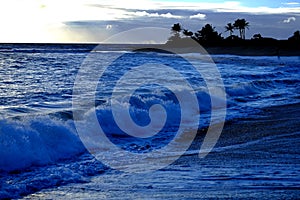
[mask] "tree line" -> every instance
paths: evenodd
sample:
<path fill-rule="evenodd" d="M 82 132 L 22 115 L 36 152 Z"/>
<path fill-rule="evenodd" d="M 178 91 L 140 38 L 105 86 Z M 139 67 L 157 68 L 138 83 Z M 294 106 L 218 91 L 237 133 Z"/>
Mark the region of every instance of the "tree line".
<path fill-rule="evenodd" d="M 187 38 L 191 38 L 200 43 L 201 44 L 215 44 L 224 43 L 224 41 L 228 41 L 225 43 L 243 43 L 246 39 L 246 29 L 249 29 L 250 23 L 244 19 L 237 19 L 232 23 L 228 23 L 224 28 L 225 32 L 229 32 L 229 36 L 226 38 L 222 38 L 222 33 L 218 33 L 215 29 L 211 24 L 207 24 L 197 31 L 193 32 L 187 29 L 183 29 L 182 25 L 179 23 L 174 24 L 171 28 L 172 34 L 167 43 L 171 43 L 175 41 L 181 41 Z M 260 41 L 263 42 L 273 40 L 277 40 L 272 38 L 263 38 L 259 33 L 252 36 L 251 41 L 255 40 L 256 42 Z M 300 42 L 300 31 L 296 31 L 292 37 L 288 38 L 289 41 L 293 41 Z M 233 34 L 236 29 L 239 33 L 239 36 Z"/>

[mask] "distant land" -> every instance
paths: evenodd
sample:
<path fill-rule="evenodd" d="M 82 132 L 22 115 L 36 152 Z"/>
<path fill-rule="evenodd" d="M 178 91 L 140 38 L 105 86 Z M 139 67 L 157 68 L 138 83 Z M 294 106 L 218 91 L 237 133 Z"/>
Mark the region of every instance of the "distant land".
<path fill-rule="evenodd" d="M 297 42 L 289 40 L 279 40 L 268 38 L 261 39 L 243 40 L 234 41 L 224 40 L 216 42 L 205 42 L 200 45 L 210 54 L 227 54 L 245 56 L 300 56 L 300 42 Z M 163 46 L 167 49 L 181 49 L 187 53 L 194 52 L 195 47 L 191 46 L 187 40 L 183 38 L 183 39 L 176 41 L 168 42 Z"/>
<path fill-rule="evenodd" d="M 267 38 L 258 33 L 253 35 L 252 39 L 245 39 L 245 33 L 246 29 L 249 29 L 249 23 L 244 19 L 238 19 L 233 23 L 228 23 L 225 27 L 225 32 L 229 32 L 229 36 L 226 38 L 222 37 L 222 34 L 217 32 L 212 24 L 207 24 L 199 30 L 194 33 L 186 29 L 183 29 L 181 24 L 178 23 L 173 25 L 171 28 L 173 35 L 170 37 L 165 45 L 165 48 L 176 49 L 184 49 L 188 52 L 193 52 L 195 48 L 195 42 L 191 42 L 191 39 L 195 41 L 203 47 L 210 54 L 228 54 L 246 56 L 300 56 L 300 31 L 295 31 L 292 36 L 285 40 L 279 40 L 272 38 Z M 233 34 L 235 30 L 239 32 L 239 36 Z"/>
<path fill-rule="evenodd" d="M 172 38 L 164 44 L 125 44 L 110 44 L 100 43 L 99 47 L 97 43 L 0 43 L 0 52 L 12 53 L 16 53 L 20 52 L 29 53 L 54 52 L 88 53 L 92 51 L 100 51 L 109 49 L 111 51 L 141 51 L 162 52 L 195 53 L 198 51 L 200 44 L 208 54 L 223 54 L 245 56 L 300 56 L 300 39 L 294 38 L 292 37 L 286 40 L 279 40 L 271 38 L 265 38 L 261 37 L 249 39 L 241 39 L 237 37 L 233 37 L 224 39 L 204 41 L 199 41 L 193 37 L 184 37 Z"/>

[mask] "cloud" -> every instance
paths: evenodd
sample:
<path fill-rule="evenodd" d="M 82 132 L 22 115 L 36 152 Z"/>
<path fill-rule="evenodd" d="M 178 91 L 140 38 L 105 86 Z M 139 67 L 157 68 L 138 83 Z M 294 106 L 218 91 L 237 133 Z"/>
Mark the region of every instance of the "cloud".
<path fill-rule="evenodd" d="M 284 5 L 292 6 L 296 5 L 300 5 L 300 3 L 298 2 L 289 2 L 285 3 L 281 3 Z"/>
<path fill-rule="evenodd" d="M 159 16 L 166 18 L 172 18 L 179 19 L 184 18 L 182 16 L 174 15 L 173 15 L 170 13 L 165 13 L 167 14 L 162 14 Z"/>
<path fill-rule="evenodd" d="M 204 14 L 198 13 L 198 14 L 190 16 L 189 18 L 192 19 L 196 19 L 205 20 L 206 19 L 206 15 Z"/>
<path fill-rule="evenodd" d="M 284 20 L 283 19 L 283 23 L 289 23 L 293 21 L 296 21 L 296 18 L 294 17 L 290 17 L 288 18 Z"/>
<path fill-rule="evenodd" d="M 233 21 L 237 18 L 245 18 L 251 25 L 250 30 L 245 33 L 250 35 L 259 32 L 265 36 L 270 36 L 280 38 L 287 38 L 293 31 L 299 29 L 298 24 L 293 22 L 300 18 L 300 0 L 288 0 L 281 4 L 280 3 L 272 4 L 261 1 L 260 5 L 265 6 L 255 7 L 237 0 L 213 1 L 204 0 L 202 1 L 164 0 L 130 0 L 126 1 L 112 0 L 68 0 L 64 1 L 58 0 L 42 0 L 38 1 L 34 0 L 28 0 L 24 1 L 16 0 L 4 0 L 0 2 L 0 22 L 2 29 L 0 33 L 0 42 L 45 42 L 86 41 L 96 41 L 115 33 L 137 27 L 154 26 L 169 28 L 174 23 L 174 19 L 180 19 L 180 22 L 191 30 L 197 30 L 206 23 L 205 19 L 209 17 L 209 22 L 215 26 L 219 32 L 223 32 L 226 24 Z M 18 15 L 13 15 L 10 13 L 18 13 Z"/>
<path fill-rule="evenodd" d="M 156 12 L 157 13 L 149 13 L 145 11 L 138 11 L 133 14 L 135 16 L 142 17 L 146 16 L 147 17 L 156 17 L 171 18 L 180 19 L 184 17 L 178 15 L 174 15 L 169 12 L 164 14 L 160 14 Z"/>
<path fill-rule="evenodd" d="M 233 1 L 213 2 L 206 0 L 200 2 L 196 1 L 185 1 L 171 0 L 167 1 L 163 0 L 158 0 L 154 1 L 148 0 L 141 0 L 137 1 L 131 0 L 126 1 L 112 0 L 106 0 L 108 1 L 100 0 L 94 0 L 95 4 L 92 6 L 97 6 L 102 8 L 105 7 L 113 9 L 124 9 L 125 11 L 136 10 L 143 10 L 147 11 L 152 10 L 171 10 L 169 9 L 178 10 L 191 10 L 221 12 L 249 13 L 250 14 L 278 14 L 299 13 L 300 3 L 294 2 L 282 3 L 283 6 L 276 6 L 278 7 L 269 6 L 269 4 L 264 4 L 264 6 L 255 7 L 251 6 L 247 6 L 243 4 L 239 1 Z"/>

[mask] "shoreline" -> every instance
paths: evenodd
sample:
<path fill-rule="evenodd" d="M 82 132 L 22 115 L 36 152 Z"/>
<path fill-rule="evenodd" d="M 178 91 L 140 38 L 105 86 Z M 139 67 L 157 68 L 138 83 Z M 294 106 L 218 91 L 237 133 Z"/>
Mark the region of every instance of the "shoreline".
<path fill-rule="evenodd" d="M 225 54 L 229 55 L 248 56 L 295 56 L 300 56 L 300 49 L 296 50 L 288 49 L 279 49 L 272 47 L 256 48 L 258 47 L 220 47 L 222 48 L 214 47 L 209 47 L 204 49 L 210 54 L 217 55 Z"/>
<path fill-rule="evenodd" d="M 300 56 L 300 47 L 299 49 L 293 48 L 284 48 L 270 47 L 248 46 L 230 46 L 210 47 L 200 46 L 206 51 L 200 52 L 199 51 L 199 47 L 175 47 L 167 45 L 146 45 L 139 47 L 135 50 L 132 51 L 139 52 L 155 52 L 162 53 L 160 52 L 168 53 L 168 51 L 172 52 L 176 52 L 184 54 L 185 53 L 201 53 L 205 54 L 207 53 L 213 55 L 226 55 L 247 56 L 279 56 L 277 57 L 284 56 Z"/>
<path fill-rule="evenodd" d="M 118 173 L 110 172 L 97 175 L 89 182 L 68 184 L 57 188 L 47 188 L 24 197 L 26 199 L 39 199 L 40 197 L 53 199 L 71 197 L 83 198 L 88 195 L 91 198 L 99 198 L 99 195 L 103 195 L 107 198 L 114 199 L 118 199 L 121 197 L 131 199 L 135 197 L 143 199 L 147 198 L 154 199 L 214 199 L 218 198 L 257 199 L 297 199 L 300 193 L 299 180 L 299 173 L 300 168 L 299 163 L 300 134 L 299 130 L 300 126 L 299 118 L 300 114 L 300 103 L 296 104 L 270 107 L 262 109 L 261 117 L 248 117 L 250 118 L 231 121 L 227 121 L 219 142 L 212 152 L 208 154 L 205 158 L 200 159 L 197 153 L 193 154 L 185 154 L 172 164 L 163 169 L 149 173 Z M 201 130 L 199 130 L 196 140 L 201 137 Z M 194 144 L 196 152 L 200 149 Z M 250 133 L 256 133 L 252 136 L 251 134 L 247 136 Z M 247 140 L 242 141 L 245 136 Z M 285 125 L 292 125 L 290 128 Z M 230 140 L 231 136 L 235 141 Z M 267 131 L 270 127 L 272 131 Z M 283 113 L 279 111 L 287 111 Z M 292 116 L 289 114 L 297 114 Z"/>
<path fill-rule="evenodd" d="M 160 53 L 162 52 L 167 53 L 171 52 L 186 53 L 198 53 L 199 51 L 199 45 L 195 46 L 194 42 L 192 46 L 187 43 L 171 44 L 132 44 L 96 43 L 0 43 L 0 52 L 11 53 L 16 53 L 23 52 L 22 49 L 24 46 L 24 52 L 30 51 L 26 47 L 31 47 L 33 52 L 38 52 L 43 50 L 43 48 L 48 48 L 53 51 L 57 50 L 62 51 L 83 52 L 89 53 L 90 52 L 99 50 L 100 51 L 104 50 L 115 51 L 122 51 L 145 52 L 156 52 Z M 279 46 L 249 45 L 219 45 L 207 46 L 203 45 L 205 46 L 201 46 L 205 51 L 199 53 L 201 53 L 206 54 L 206 53 L 214 55 L 226 55 L 249 56 L 300 56 L 300 47 L 293 47 L 286 45 Z M 14 50 L 14 47 L 18 47 L 18 51 Z"/>
<path fill-rule="evenodd" d="M 244 118 L 237 118 L 230 120 L 225 121 L 224 127 L 222 131 L 221 136 L 218 142 L 215 147 L 221 147 L 226 145 L 246 142 L 250 138 L 251 140 L 260 138 L 270 136 L 293 133 L 300 133 L 300 103 L 292 103 L 294 104 L 283 105 L 279 105 L 262 108 L 258 113 L 252 114 Z M 208 127 L 204 127 L 206 128 L 199 129 L 195 139 L 196 144 L 202 143 L 203 137 L 206 134 Z M 199 146 L 196 147 L 194 143 L 191 149 L 199 149 Z M 248 139 L 247 136 L 252 136 Z M 229 138 L 232 139 L 228 141 L 228 137 Z M 218 124 L 214 125 L 218 127 Z M 232 140 L 234 138 L 237 140 Z"/>
<path fill-rule="evenodd" d="M 270 173 L 275 173 L 275 171 L 280 171 L 286 168 L 296 168 L 293 170 L 300 170 L 299 164 L 300 154 L 300 103 L 295 103 L 293 104 L 274 106 L 264 108 L 259 112 L 244 118 L 238 118 L 226 121 L 225 122 L 222 132 L 218 141 L 210 153 L 206 157 L 199 159 L 198 154 L 203 140 L 206 135 L 208 127 L 199 129 L 195 138 L 187 153 L 180 157 L 174 164 L 177 165 L 188 165 L 192 166 L 199 165 L 206 165 L 209 163 L 213 163 L 213 165 L 217 165 L 220 160 L 224 159 L 224 163 L 219 166 L 224 168 L 223 164 L 234 169 L 238 165 L 253 166 L 257 169 L 251 169 L 253 174 L 262 167 L 270 167 Z M 220 124 L 216 124 L 211 127 L 217 126 Z"/>

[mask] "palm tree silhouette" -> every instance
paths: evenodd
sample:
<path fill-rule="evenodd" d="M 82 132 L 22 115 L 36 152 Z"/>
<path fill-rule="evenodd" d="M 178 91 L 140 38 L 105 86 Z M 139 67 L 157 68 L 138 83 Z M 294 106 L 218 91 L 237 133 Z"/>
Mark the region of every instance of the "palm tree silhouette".
<path fill-rule="evenodd" d="M 226 31 L 224 32 L 228 32 L 229 30 L 230 36 L 231 37 L 235 28 L 232 24 L 233 23 L 228 23 L 225 27 Z"/>
<path fill-rule="evenodd" d="M 244 19 L 238 19 L 234 22 L 233 26 L 236 27 L 234 28 L 239 30 L 241 39 L 245 39 L 245 31 L 246 27 L 248 30 L 249 26 L 249 22 L 248 22 Z"/>

